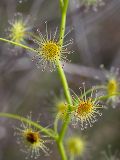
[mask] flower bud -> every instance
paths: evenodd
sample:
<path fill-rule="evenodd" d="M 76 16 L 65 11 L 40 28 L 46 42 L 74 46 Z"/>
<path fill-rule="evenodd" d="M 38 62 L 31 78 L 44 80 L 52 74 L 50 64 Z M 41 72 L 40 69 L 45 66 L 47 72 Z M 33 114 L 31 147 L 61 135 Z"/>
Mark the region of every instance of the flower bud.
<path fill-rule="evenodd" d="M 69 139 L 68 137 L 67 143 L 66 141 L 68 151 L 70 154 L 77 157 L 78 156 L 82 156 L 85 150 L 85 144 L 84 140 L 83 140 L 79 137 L 70 137 Z"/>

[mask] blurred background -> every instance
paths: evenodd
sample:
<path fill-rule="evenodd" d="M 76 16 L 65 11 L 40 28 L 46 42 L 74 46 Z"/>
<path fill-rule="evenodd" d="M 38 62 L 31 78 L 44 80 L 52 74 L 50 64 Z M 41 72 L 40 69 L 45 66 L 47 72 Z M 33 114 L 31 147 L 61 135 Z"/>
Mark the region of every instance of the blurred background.
<path fill-rule="evenodd" d="M 100 64 L 104 64 L 108 71 L 112 66 L 116 67 L 120 67 L 120 0 L 106 0 L 104 5 L 97 8 L 97 11 L 91 8 L 86 11 L 86 7 L 78 0 L 70 0 L 67 19 L 66 33 L 73 28 L 65 40 L 69 39 L 72 37 L 74 41 L 70 49 L 75 51 L 68 57 L 72 60 L 71 64 L 65 64 L 64 68 L 70 88 L 77 91 L 80 86 L 82 86 L 82 82 L 86 82 L 86 89 L 93 85 L 100 84 L 104 77 L 100 69 Z M 38 69 L 34 63 L 31 60 L 26 50 L 21 49 L 17 49 L 17 52 L 7 44 L 0 42 L 0 112 L 6 112 L 18 114 L 24 116 L 28 115 L 32 111 L 33 119 L 41 114 L 40 119 L 42 125 L 47 127 L 50 123 L 52 127 L 54 116 L 54 106 L 52 105 L 55 97 L 59 97 L 63 91 L 57 72 L 42 72 L 40 68 Z M 38 27 L 44 32 L 44 22 L 47 21 L 49 28 L 53 30 L 60 25 L 60 16 L 59 1 L 55 0 L 0 0 L 0 37 L 6 37 L 5 31 L 8 27 L 8 20 L 12 19 L 15 13 L 20 12 L 22 13 L 24 18 L 30 17 L 29 25 L 32 26 L 32 30 L 35 31 Z M 110 105 L 108 109 L 103 111 L 103 115 L 93 127 L 81 132 L 80 128 L 73 129 L 71 126 L 68 131 L 68 135 L 72 135 L 76 134 L 81 135 L 85 138 L 88 143 L 88 147 L 85 155 L 81 159 L 91 160 L 101 159 L 101 152 L 108 150 L 108 146 L 111 145 L 111 150 L 114 155 L 116 150 L 120 151 L 120 105 L 119 103 L 115 110 Z M 20 152 L 20 146 L 17 145 L 16 140 L 13 136 L 14 133 L 13 126 L 18 126 L 19 128 L 20 123 L 6 118 L 0 118 L 0 160 L 13 160 L 17 159 L 20 160 L 25 159 L 24 153 Z M 51 155 L 48 158 L 41 155 L 40 159 L 45 160 L 60 160 L 55 144 L 51 144 L 50 147 L 52 151 Z M 98 79 L 94 78 L 96 77 L 101 77 Z"/>

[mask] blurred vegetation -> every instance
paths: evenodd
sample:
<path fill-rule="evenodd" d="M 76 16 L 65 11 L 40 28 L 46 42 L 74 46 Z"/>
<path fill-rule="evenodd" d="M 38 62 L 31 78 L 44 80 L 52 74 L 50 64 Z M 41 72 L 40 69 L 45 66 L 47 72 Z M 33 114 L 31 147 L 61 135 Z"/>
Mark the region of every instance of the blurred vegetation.
<path fill-rule="evenodd" d="M 100 80 L 93 78 L 98 75 L 98 73 L 100 64 L 104 64 L 108 70 L 111 66 L 120 67 L 120 17 L 120 1 L 116 0 L 105 0 L 105 6 L 99 7 L 98 11 L 96 12 L 90 9 L 86 12 L 85 7 L 81 5 L 79 0 L 70 0 L 67 23 L 66 32 L 73 28 L 73 29 L 67 37 L 66 40 L 73 36 L 74 44 L 70 47 L 76 52 L 70 56 L 73 64 L 70 65 L 69 70 L 65 66 L 65 71 L 67 76 L 70 88 L 76 90 L 81 85 L 81 81 L 86 83 L 86 88 L 102 82 Z M 18 49 L 17 55 L 10 45 L 0 42 L 0 103 L 1 101 L 0 110 L 2 112 L 6 112 L 15 113 L 26 116 L 31 110 L 33 113 L 33 118 L 40 114 L 41 125 L 46 126 L 49 124 L 53 124 L 54 115 L 53 110 L 54 110 L 52 105 L 54 100 L 54 96 L 61 96 L 62 88 L 57 73 L 42 72 L 41 69 L 36 68 L 35 64 L 29 58 L 27 51 Z M 60 13 L 58 1 L 53 0 L 49 1 L 41 0 L 25 0 L 21 1 L 13 0 L 0 0 L 0 37 L 6 37 L 6 30 L 8 26 L 8 21 L 13 17 L 16 12 L 21 12 L 26 18 L 29 14 L 31 18 L 29 23 L 33 26 L 33 32 L 38 28 L 44 32 L 44 22 L 48 20 L 49 28 L 53 29 L 60 24 Z M 116 150 L 120 150 L 120 123 L 119 125 L 120 117 L 120 105 L 119 103 L 115 109 L 108 105 L 108 109 L 103 111 L 103 115 L 93 127 L 81 132 L 79 128 L 73 129 L 70 126 L 68 135 L 75 134 L 84 136 L 89 145 L 86 154 L 83 158 L 88 160 L 90 159 L 95 160 L 100 158 L 101 152 L 108 149 L 108 145 L 111 144 L 112 148 L 111 149 L 113 154 Z M 17 145 L 13 136 L 13 130 L 12 128 L 17 122 L 4 118 L 0 119 L 0 160 L 16 159 L 20 160 L 25 158 L 23 153 L 19 151 L 19 146 Z M 52 146 L 53 153 L 48 157 L 41 156 L 41 159 L 58 160 L 58 152 L 54 143 Z M 77 73 L 74 72 L 73 65 L 76 63 Z M 95 76 L 91 78 L 91 74 Z"/>

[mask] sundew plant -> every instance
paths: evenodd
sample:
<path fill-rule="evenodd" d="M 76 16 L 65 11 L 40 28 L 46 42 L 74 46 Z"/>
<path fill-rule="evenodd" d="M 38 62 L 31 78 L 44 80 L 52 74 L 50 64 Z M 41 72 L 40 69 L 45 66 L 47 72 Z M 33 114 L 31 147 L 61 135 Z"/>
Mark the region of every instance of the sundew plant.
<path fill-rule="evenodd" d="M 63 92 L 63 96 L 55 98 L 54 103 L 51 102 L 54 108 L 55 113 L 54 120 L 52 123 L 53 125 L 49 124 L 45 127 L 42 126 L 41 121 L 33 121 L 31 112 L 25 117 L 20 116 L 22 115 L 3 112 L 0 112 L 0 117 L 4 117 L 12 119 L 16 121 L 20 121 L 21 125 L 14 127 L 15 136 L 16 136 L 21 146 L 25 153 L 25 158 L 32 159 L 41 159 L 41 155 L 46 155 L 49 160 L 52 154 L 54 154 L 54 150 L 51 150 L 51 146 L 55 144 L 58 150 L 58 159 L 65 160 L 81 160 L 85 154 L 86 155 L 89 148 L 87 143 L 84 137 L 84 132 L 87 132 L 88 128 L 92 127 L 92 129 L 99 119 L 102 123 L 102 112 L 107 108 L 109 112 L 109 108 L 113 109 L 117 109 L 117 105 L 119 104 L 120 90 L 119 68 L 113 68 L 109 71 L 104 68 L 103 64 L 100 70 L 104 75 L 105 79 L 100 84 L 92 86 L 87 89 L 86 85 L 84 82 L 78 87 L 77 92 L 70 88 L 64 70 L 64 65 L 71 63 L 71 56 L 74 56 L 72 48 L 72 44 L 74 43 L 73 37 L 67 38 L 72 29 L 74 31 L 74 25 L 70 31 L 66 32 L 66 22 L 68 17 L 67 14 L 69 4 L 69 0 L 58 0 L 60 13 L 61 17 L 60 21 L 54 30 L 49 28 L 49 22 L 45 21 L 43 27 L 44 25 L 44 33 L 38 28 L 35 33 L 32 30 L 32 26 L 29 26 L 26 19 L 22 17 L 22 15 L 17 13 L 13 20 L 9 21 L 8 31 L 6 37 L 0 37 L 1 44 L 6 43 L 15 47 L 15 51 L 22 49 L 25 49 L 29 54 L 30 58 L 38 69 L 51 74 L 57 73 L 60 79 L 61 84 Z M 81 4 L 88 9 L 96 11 L 102 6 L 106 4 L 101 0 L 79 0 Z M 77 132 L 68 136 L 69 126 L 73 130 L 81 130 L 81 135 L 77 134 Z M 111 160 L 112 158 L 107 155 L 103 159 Z M 34 112 L 34 106 L 32 111 Z M 41 111 L 39 109 L 39 114 Z M 118 160 L 118 159 L 113 158 L 113 159 Z"/>

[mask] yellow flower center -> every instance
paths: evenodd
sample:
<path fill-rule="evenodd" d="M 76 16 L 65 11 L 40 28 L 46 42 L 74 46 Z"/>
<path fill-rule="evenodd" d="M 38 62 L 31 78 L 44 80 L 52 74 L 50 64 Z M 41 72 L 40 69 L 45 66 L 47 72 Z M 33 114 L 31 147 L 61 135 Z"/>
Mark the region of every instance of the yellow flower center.
<path fill-rule="evenodd" d="M 24 138 L 25 138 L 27 142 L 33 145 L 37 145 L 37 142 L 39 145 L 40 137 L 40 136 L 38 132 L 35 132 L 30 130 L 26 130 L 23 134 L 24 134 Z"/>
<path fill-rule="evenodd" d="M 55 61 L 55 60 L 60 58 L 60 47 L 57 43 L 50 41 L 49 41 L 45 43 L 44 44 L 42 47 L 42 56 L 47 60 L 51 61 Z"/>
<path fill-rule="evenodd" d="M 116 93 L 117 91 L 118 85 L 116 80 L 115 79 L 111 79 L 111 81 L 110 79 L 107 86 L 108 94 L 109 95 L 111 95 Z"/>
<path fill-rule="evenodd" d="M 15 41 L 16 42 L 20 42 L 24 40 L 25 32 L 25 27 L 23 23 L 21 22 L 23 21 L 17 21 L 16 23 L 15 21 L 15 25 L 14 23 L 11 29 L 11 34 L 10 35 L 11 39 Z"/>
<path fill-rule="evenodd" d="M 77 113 L 79 117 L 87 117 L 85 116 L 92 112 L 93 104 L 92 99 L 89 98 L 85 101 L 82 100 L 82 102 L 81 100 L 77 108 Z"/>

